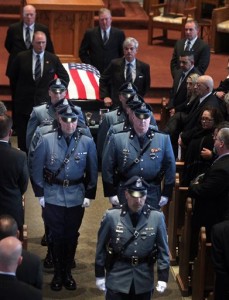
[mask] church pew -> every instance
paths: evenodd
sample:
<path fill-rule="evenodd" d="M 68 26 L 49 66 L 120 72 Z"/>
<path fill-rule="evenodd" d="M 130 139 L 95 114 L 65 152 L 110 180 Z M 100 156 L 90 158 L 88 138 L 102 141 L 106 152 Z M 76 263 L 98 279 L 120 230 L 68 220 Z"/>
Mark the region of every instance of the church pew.
<path fill-rule="evenodd" d="M 176 277 L 176 280 L 178 284 L 180 290 L 183 297 L 185 297 L 189 296 L 190 292 L 190 278 L 191 268 L 192 266 L 190 260 L 190 252 L 191 232 L 191 228 L 192 206 L 192 200 L 191 198 L 187 198 L 186 202 L 185 213 L 185 218 L 184 225 L 182 229 L 181 236 L 179 244 L 179 272 Z"/>
<path fill-rule="evenodd" d="M 205 227 L 201 227 L 200 231 L 199 242 L 198 254 L 196 259 L 194 261 L 193 271 L 192 278 L 192 300 L 202 300 L 209 296 L 210 292 L 214 291 L 214 271 L 212 262 L 211 257 L 211 243 L 207 243 L 206 240 L 206 232 Z"/>
<path fill-rule="evenodd" d="M 179 238 L 181 233 L 181 229 L 184 223 L 185 207 L 185 202 L 187 195 L 188 187 L 181 187 L 180 184 L 180 176 L 177 172 L 175 184 L 171 201 L 169 203 L 168 224 L 168 241 L 170 253 L 170 261 L 171 265 L 176 265 L 177 263 L 177 249 L 179 245 Z"/>

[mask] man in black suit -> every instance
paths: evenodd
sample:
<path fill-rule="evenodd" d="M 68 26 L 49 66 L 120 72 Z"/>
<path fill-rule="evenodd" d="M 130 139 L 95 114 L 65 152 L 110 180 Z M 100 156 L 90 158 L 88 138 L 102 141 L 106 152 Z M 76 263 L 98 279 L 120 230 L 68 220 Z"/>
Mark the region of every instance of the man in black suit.
<path fill-rule="evenodd" d="M 212 249 L 212 259 L 215 271 L 215 281 L 214 296 L 214 300 L 229 300 L 229 220 L 226 221 L 221 222 L 213 226 L 211 235 Z"/>
<path fill-rule="evenodd" d="M 0 214 L 8 214 L 12 216 L 17 221 L 18 227 L 21 233 L 24 222 L 24 213 L 22 201 L 22 195 L 26 192 L 28 184 L 29 177 L 27 163 L 27 158 L 25 153 L 17 149 L 11 147 L 9 140 L 12 133 L 12 119 L 6 115 L 2 115 L 0 118 L 0 166 L 1 164 L 0 172 Z"/>
<path fill-rule="evenodd" d="M 38 31 L 34 33 L 32 44 L 34 49 L 21 52 L 17 56 L 11 69 L 11 73 L 10 77 L 12 82 L 13 90 L 15 91 L 14 100 L 15 122 L 18 138 L 18 147 L 22 150 L 26 151 L 26 130 L 28 121 L 31 113 L 34 106 L 39 105 L 44 102 L 48 102 L 49 98 L 48 89 L 49 91 L 49 82 L 54 79 L 55 75 L 64 80 L 68 84 L 70 77 L 57 56 L 45 50 L 47 40 L 45 33 Z M 40 60 L 40 66 L 38 63 Z"/>
<path fill-rule="evenodd" d="M 199 230 L 201 226 L 206 226 L 207 239 L 209 242 L 211 235 L 211 230 L 213 225 L 225 220 L 229 220 L 229 183 L 229 128 L 221 128 L 214 138 L 214 146 L 219 158 L 217 158 L 201 180 L 192 183 L 189 188 L 189 196 L 195 199 L 192 220 L 192 224 L 193 246 L 197 249 L 198 242 L 197 244 Z"/>
<path fill-rule="evenodd" d="M 112 59 L 118 58 L 123 56 L 123 42 L 125 38 L 125 35 L 123 31 L 117 28 L 111 26 L 112 21 L 111 12 L 106 8 L 101 8 L 98 15 L 99 21 L 99 26 L 97 27 L 88 29 L 85 33 L 79 50 L 79 56 L 82 62 L 93 65 L 95 67 L 102 73 L 106 68 L 109 64 Z"/>
<path fill-rule="evenodd" d="M 17 267 L 21 264 L 23 259 L 21 255 L 22 251 L 22 246 L 20 241 L 15 237 L 6 237 L 0 241 L 0 290 L 1 300 L 15 299 L 32 300 L 30 299 L 37 300 L 42 300 L 42 293 L 40 290 L 33 287 L 32 286 L 18 280 L 15 275 Z"/>
<path fill-rule="evenodd" d="M 192 51 L 194 55 L 194 58 L 195 66 L 198 70 L 200 74 L 204 74 L 208 67 L 210 60 L 210 49 L 208 45 L 201 39 L 198 36 L 199 27 L 197 22 L 193 20 L 190 20 L 186 22 L 185 27 L 185 38 L 177 41 L 175 45 L 172 57 L 170 64 L 171 73 L 173 78 L 174 78 L 176 73 L 179 69 L 180 68 L 179 59 L 180 55 L 184 50 L 187 51 Z"/>
<path fill-rule="evenodd" d="M 192 138 L 192 135 L 195 131 L 198 125 L 198 121 L 202 112 L 204 108 L 209 107 L 215 108 L 219 109 L 224 117 L 226 117 L 226 109 L 225 104 L 214 95 L 213 96 L 213 92 L 214 82 L 211 76 L 205 75 L 201 75 L 197 80 L 195 87 L 198 98 L 194 101 L 190 105 L 189 111 L 187 112 L 186 116 L 183 120 L 184 120 L 180 143 L 185 144 Z"/>
<path fill-rule="evenodd" d="M 180 55 L 179 60 L 180 68 L 176 73 L 173 82 L 173 86 L 172 88 L 170 100 L 168 104 L 168 108 L 169 110 L 170 116 L 174 116 L 175 112 L 182 111 L 184 110 L 187 98 L 187 85 L 186 80 L 189 76 L 190 75 L 194 73 L 199 74 L 199 73 L 198 69 L 194 67 L 194 57 L 193 52 L 189 51 L 185 51 Z"/>
<path fill-rule="evenodd" d="M 22 249 L 22 258 L 23 258 L 22 262 L 18 267 L 16 272 L 16 276 L 18 280 L 22 281 L 31 285 L 35 287 L 35 288 L 42 289 L 42 284 L 43 278 L 42 267 L 40 258 L 36 255 L 24 249 Z M 14 218 L 13 218 L 9 215 L 0 215 L 0 240 L 1 240 L 9 236 L 11 236 L 19 238 L 19 233 L 17 224 Z"/>
<path fill-rule="evenodd" d="M 124 58 L 120 58 L 112 60 L 108 67 L 103 73 L 100 78 L 100 96 L 104 101 L 104 105 L 107 107 L 113 106 L 114 107 L 120 105 L 119 96 L 119 89 L 125 82 L 129 82 L 133 83 L 136 87 L 139 95 L 143 97 L 150 88 L 150 68 L 149 64 L 147 64 L 135 58 L 138 50 L 138 41 L 131 37 L 125 39 L 123 44 Z"/>
<path fill-rule="evenodd" d="M 10 74 L 10 69 L 15 58 L 18 53 L 24 51 L 28 49 L 32 49 L 32 38 L 35 31 L 42 31 L 46 34 L 47 40 L 46 50 L 50 52 L 54 53 L 54 48 L 50 36 L 49 30 L 47 26 L 35 22 L 36 16 L 36 10 L 34 6 L 30 5 L 26 5 L 23 9 L 23 20 L 19 22 L 10 25 L 8 29 L 5 41 L 5 47 L 9 54 L 9 57 L 6 72 L 6 74 L 9 78 Z M 29 33 L 30 41 L 26 41 L 26 32 L 28 27 L 29 29 Z"/>

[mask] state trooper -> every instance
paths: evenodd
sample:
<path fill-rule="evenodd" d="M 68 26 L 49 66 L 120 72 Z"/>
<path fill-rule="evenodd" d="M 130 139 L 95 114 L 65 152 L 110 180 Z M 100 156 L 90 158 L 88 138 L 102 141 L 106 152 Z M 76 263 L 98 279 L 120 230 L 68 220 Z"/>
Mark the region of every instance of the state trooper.
<path fill-rule="evenodd" d="M 106 292 L 106 300 L 125 300 L 129 299 L 142 300 L 150 300 L 154 290 L 154 264 L 157 260 L 157 272 L 158 282 L 156 288 L 158 292 L 164 292 L 167 286 L 170 262 L 166 228 L 163 213 L 153 209 L 150 205 L 146 204 L 148 184 L 144 180 L 137 176 L 133 176 L 124 184 L 126 203 L 120 206 L 107 210 L 102 220 L 98 234 L 95 262 L 95 266 L 96 286 L 101 290 Z"/>
<path fill-rule="evenodd" d="M 97 138 L 97 146 L 98 156 L 101 160 L 102 156 L 103 148 L 106 136 L 109 129 L 111 125 L 121 122 L 125 121 L 127 119 L 126 110 L 126 103 L 129 98 L 137 93 L 137 88 L 131 83 L 125 83 L 120 87 L 119 92 L 119 98 L 121 105 L 109 112 L 104 114 L 104 117 L 99 127 Z"/>
<path fill-rule="evenodd" d="M 62 104 L 69 104 L 73 106 L 73 104 L 68 100 L 66 98 L 68 84 L 61 78 L 57 78 L 49 82 L 49 90 L 50 102 L 34 107 L 31 114 L 27 127 L 26 136 L 26 146 L 28 150 L 33 136 L 37 127 L 42 124 L 52 124 L 52 122 L 55 118 L 55 112 L 57 107 Z M 79 113 L 79 121 L 85 125 L 85 120 L 82 112 L 80 106 L 75 106 Z"/>
<path fill-rule="evenodd" d="M 104 196 L 109 198 L 109 200 L 113 205 L 122 204 L 125 200 L 123 185 L 130 177 L 137 175 L 146 180 L 149 184 L 147 202 L 156 209 L 158 209 L 168 203 L 168 199 L 171 195 L 175 180 L 175 160 L 171 144 L 169 135 L 161 133 L 150 126 L 150 122 L 151 112 L 144 103 L 134 110 L 133 119 L 133 128 L 128 131 L 123 131 L 112 135 L 103 153 L 102 166 L 102 175 L 104 191 Z M 162 192 L 161 189 L 161 182 L 164 178 Z"/>
<path fill-rule="evenodd" d="M 63 285 L 67 289 L 72 290 L 76 289 L 77 285 L 71 274 L 71 268 L 75 253 L 78 240 L 78 234 L 83 218 L 85 207 L 90 206 L 91 199 L 95 199 L 98 173 L 96 147 L 92 138 L 82 134 L 77 128 L 78 114 L 71 106 L 57 117 L 60 124 L 59 129 L 41 136 L 38 142 L 31 161 L 31 177 L 37 188 L 37 195 L 41 204 L 44 208 L 43 213 L 44 220 L 48 227 L 53 244 L 54 276 L 51 283 L 51 289 L 57 291 L 61 290 Z"/>
<path fill-rule="evenodd" d="M 69 102 L 67 100 L 57 104 L 55 108 L 55 120 L 45 121 L 39 125 L 36 129 L 29 147 L 28 155 L 28 159 L 29 171 L 31 168 L 31 163 L 33 159 L 33 155 L 36 148 L 38 142 L 41 136 L 47 133 L 59 129 L 58 115 L 62 113 L 67 110 L 69 106 Z M 48 269 L 53 268 L 52 249 L 52 242 L 49 238 L 49 232 L 48 225 L 44 224 L 45 229 L 45 233 L 41 240 L 41 246 L 47 246 L 47 253 L 43 263 L 43 266 Z M 77 129 L 79 132 L 92 138 L 91 132 L 87 126 L 83 123 L 79 121 L 77 123 Z M 36 198 L 39 194 L 39 187 L 36 186 L 32 179 L 31 180 L 32 187 Z M 81 111 L 74 106 L 72 108 L 78 116 Z M 75 260 L 73 260 L 72 268 L 76 267 L 75 266 Z M 43 206 L 42 208 L 42 216 L 43 214 Z"/>

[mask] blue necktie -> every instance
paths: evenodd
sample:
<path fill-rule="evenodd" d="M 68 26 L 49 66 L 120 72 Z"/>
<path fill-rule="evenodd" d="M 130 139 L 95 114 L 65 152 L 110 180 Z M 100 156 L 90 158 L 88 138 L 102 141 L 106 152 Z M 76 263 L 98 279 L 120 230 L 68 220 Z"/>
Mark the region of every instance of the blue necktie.
<path fill-rule="evenodd" d="M 35 72 L 35 81 L 38 81 L 41 77 L 41 67 L 40 56 L 38 53 L 36 56 Z"/>
<path fill-rule="evenodd" d="M 26 28 L 25 43 L 28 50 L 30 48 L 31 42 L 30 33 L 30 29 L 31 28 L 27 27 Z"/>
<path fill-rule="evenodd" d="M 128 82 L 132 83 L 132 68 L 131 70 L 132 66 L 131 63 L 129 63 L 127 64 L 126 73 L 126 82 Z"/>

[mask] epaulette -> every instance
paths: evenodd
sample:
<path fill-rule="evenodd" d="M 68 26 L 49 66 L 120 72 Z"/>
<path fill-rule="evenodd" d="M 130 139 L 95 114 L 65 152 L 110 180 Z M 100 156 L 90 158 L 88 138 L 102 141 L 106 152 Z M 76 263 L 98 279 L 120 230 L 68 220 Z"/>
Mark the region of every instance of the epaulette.
<path fill-rule="evenodd" d="M 43 135 L 46 135 L 47 134 L 56 132 L 58 128 L 54 128 L 44 133 Z"/>
<path fill-rule="evenodd" d="M 121 209 L 122 207 L 122 205 L 117 205 L 115 206 L 108 209 L 108 210 Z"/>
<path fill-rule="evenodd" d="M 115 135 L 128 132 L 131 131 L 131 128 L 126 128 L 128 129 L 123 129 L 122 131 L 114 132 L 113 134 Z"/>
<path fill-rule="evenodd" d="M 168 135 L 168 133 L 166 133 L 157 129 L 150 127 L 149 126 L 149 130 L 153 132 L 160 133 L 166 135 Z"/>
<path fill-rule="evenodd" d="M 36 108 L 42 106 L 46 104 L 48 104 L 48 102 L 46 101 L 44 101 L 40 103 L 39 104 L 34 106 L 34 108 Z"/>

